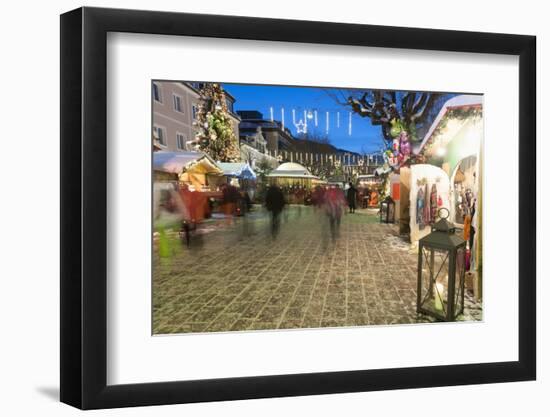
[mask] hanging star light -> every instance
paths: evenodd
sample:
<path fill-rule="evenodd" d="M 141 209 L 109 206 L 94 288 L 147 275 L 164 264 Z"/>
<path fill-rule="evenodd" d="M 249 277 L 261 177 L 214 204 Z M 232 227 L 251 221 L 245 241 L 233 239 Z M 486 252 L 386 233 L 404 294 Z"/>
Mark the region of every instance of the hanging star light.
<path fill-rule="evenodd" d="M 303 133 L 307 133 L 307 125 L 301 118 L 300 121 L 297 123 L 295 125 L 298 134 Z"/>

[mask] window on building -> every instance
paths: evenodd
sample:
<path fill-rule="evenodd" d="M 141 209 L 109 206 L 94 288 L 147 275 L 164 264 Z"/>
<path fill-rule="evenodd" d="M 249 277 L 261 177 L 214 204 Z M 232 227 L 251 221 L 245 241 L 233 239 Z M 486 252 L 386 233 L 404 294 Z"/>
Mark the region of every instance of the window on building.
<path fill-rule="evenodd" d="M 183 112 L 182 101 L 181 97 L 177 95 L 174 94 L 173 97 L 174 106 L 174 110 L 178 112 Z"/>
<path fill-rule="evenodd" d="M 156 138 L 161 145 L 166 146 L 166 137 L 164 129 L 160 127 L 156 126 L 154 126 L 153 131 Z"/>
<path fill-rule="evenodd" d="M 234 112 L 233 107 L 233 102 L 228 98 L 226 98 L 226 100 L 227 110 L 232 113 Z"/>
<path fill-rule="evenodd" d="M 194 88 L 198 90 L 200 90 L 204 87 L 204 83 L 196 82 L 190 82 L 189 84 Z"/>
<path fill-rule="evenodd" d="M 154 100 L 160 103 L 162 103 L 162 99 L 160 87 L 157 83 L 153 83 L 153 87 L 152 85 L 153 91 L 153 96 Z"/>
<path fill-rule="evenodd" d="M 181 150 L 183 150 L 185 149 L 185 145 L 186 139 L 184 134 L 178 133 L 176 135 L 177 148 Z"/>
<path fill-rule="evenodd" d="M 197 120 L 198 108 L 195 103 L 194 105 L 193 103 L 192 108 L 192 116 L 193 120 Z"/>

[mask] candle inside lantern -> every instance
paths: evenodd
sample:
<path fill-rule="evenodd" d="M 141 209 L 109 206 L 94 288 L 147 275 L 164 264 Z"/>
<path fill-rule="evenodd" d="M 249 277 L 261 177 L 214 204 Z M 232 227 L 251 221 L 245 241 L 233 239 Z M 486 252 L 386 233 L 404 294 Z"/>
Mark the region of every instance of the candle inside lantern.
<path fill-rule="evenodd" d="M 435 309 L 439 311 L 443 310 L 442 298 L 444 289 L 443 284 L 439 283 L 435 283 L 436 290 L 434 293 Z"/>

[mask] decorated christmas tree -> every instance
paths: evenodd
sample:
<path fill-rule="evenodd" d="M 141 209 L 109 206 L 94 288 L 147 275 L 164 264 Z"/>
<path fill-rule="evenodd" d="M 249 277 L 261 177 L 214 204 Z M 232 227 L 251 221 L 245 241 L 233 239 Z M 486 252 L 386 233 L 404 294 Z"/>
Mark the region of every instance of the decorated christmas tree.
<path fill-rule="evenodd" d="M 238 143 L 238 139 L 234 131 L 231 118 L 228 112 L 225 94 L 223 89 L 219 84 L 213 83 L 205 83 L 200 92 L 201 100 L 197 116 L 197 124 L 198 130 L 195 139 L 195 144 L 198 150 L 204 152 L 217 161 L 222 162 L 237 162 L 240 158 L 240 153 Z"/>

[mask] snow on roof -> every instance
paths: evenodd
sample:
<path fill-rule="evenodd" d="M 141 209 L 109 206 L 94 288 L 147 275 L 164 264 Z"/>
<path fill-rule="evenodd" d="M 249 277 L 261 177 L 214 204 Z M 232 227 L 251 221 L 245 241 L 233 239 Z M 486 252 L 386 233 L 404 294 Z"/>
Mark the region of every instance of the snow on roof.
<path fill-rule="evenodd" d="M 256 175 L 252 169 L 248 164 L 249 163 L 241 162 L 230 163 L 224 162 L 217 162 L 217 164 L 222 170 L 224 175 L 237 177 L 249 179 L 255 179 Z"/>
<path fill-rule="evenodd" d="M 445 116 L 448 110 L 453 108 L 462 107 L 471 107 L 476 106 L 483 105 L 483 95 L 460 95 L 455 97 L 454 97 L 445 102 L 437 116 L 434 120 L 428 131 L 419 146 L 416 153 L 419 153 L 430 138 L 437 127 Z"/>
<path fill-rule="evenodd" d="M 221 174 L 222 170 L 218 166 L 215 161 L 206 154 L 201 152 L 191 151 L 184 151 L 180 152 L 153 152 L 153 170 L 176 174 L 180 174 L 194 164 L 204 161 L 211 171 Z"/>

